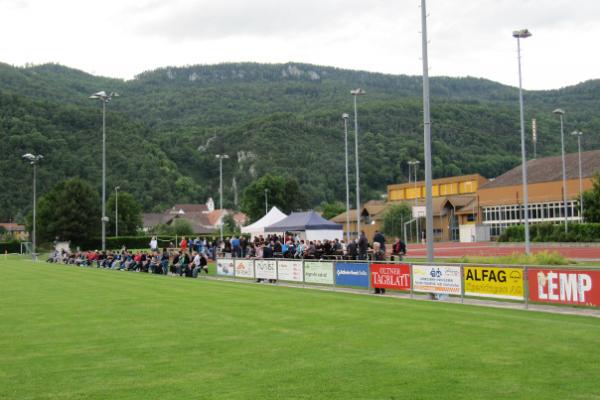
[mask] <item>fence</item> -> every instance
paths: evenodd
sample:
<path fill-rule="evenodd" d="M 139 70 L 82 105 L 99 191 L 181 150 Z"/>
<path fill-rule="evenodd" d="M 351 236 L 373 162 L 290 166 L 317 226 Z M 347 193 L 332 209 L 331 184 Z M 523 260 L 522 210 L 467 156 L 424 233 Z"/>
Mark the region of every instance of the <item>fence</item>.
<path fill-rule="evenodd" d="M 217 275 L 237 279 L 254 279 L 275 280 L 305 285 L 316 285 L 352 287 L 365 289 L 382 288 L 401 291 L 409 293 L 426 293 L 440 295 L 460 296 L 462 302 L 467 297 L 501 299 L 522 302 L 527 309 L 529 302 L 600 307 L 600 269 L 586 268 L 571 269 L 539 266 L 476 265 L 464 264 L 414 263 L 359 261 L 327 261 L 284 259 L 251 259 L 217 258 Z"/>

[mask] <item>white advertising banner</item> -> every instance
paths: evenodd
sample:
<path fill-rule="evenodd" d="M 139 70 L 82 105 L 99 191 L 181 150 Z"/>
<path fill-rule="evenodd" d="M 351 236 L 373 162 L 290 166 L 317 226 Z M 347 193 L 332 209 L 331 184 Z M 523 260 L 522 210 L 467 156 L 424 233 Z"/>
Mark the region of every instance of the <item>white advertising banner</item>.
<path fill-rule="evenodd" d="M 278 278 L 279 280 L 299 282 L 303 282 L 303 262 L 300 260 L 278 260 L 277 264 L 278 272 Z"/>
<path fill-rule="evenodd" d="M 233 276 L 234 274 L 234 264 L 233 259 L 218 259 L 217 262 L 217 275 L 229 276 Z"/>
<path fill-rule="evenodd" d="M 235 276 L 245 278 L 254 278 L 254 260 L 235 260 Z"/>
<path fill-rule="evenodd" d="M 255 260 L 255 273 L 257 279 L 277 279 L 276 261 L 272 260 Z"/>
<path fill-rule="evenodd" d="M 462 281 L 460 267 L 456 266 L 437 266 L 413 265 L 413 290 L 419 292 L 461 295 Z"/>
<path fill-rule="evenodd" d="M 334 279 L 333 262 L 310 262 L 306 261 L 304 265 L 305 271 L 305 282 L 310 283 L 314 283 L 334 285 Z"/>

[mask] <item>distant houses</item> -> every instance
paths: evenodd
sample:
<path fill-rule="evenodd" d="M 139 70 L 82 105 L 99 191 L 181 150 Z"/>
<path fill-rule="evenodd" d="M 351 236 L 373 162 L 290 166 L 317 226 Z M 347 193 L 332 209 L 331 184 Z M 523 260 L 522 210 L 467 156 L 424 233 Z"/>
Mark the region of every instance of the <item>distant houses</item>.
<path fill-rule="evenodd" d="M 215 209 L 213 200 L 210 197 L 205 204 L 177 204 L 161 213 L 145 213 L 142 215 L 143 219 L 143 228 L 144 232 L 148 232 L 158 225 L 170 225 L 177 219 L 183 219 L 190 223 L 195 234 L 208 234 L 215 233 L 223 223 L 225 216 L 232 215 L 236 225 L 240 227 L 246 224 L 248 217 L 243 213 L 225 209 Z"/>

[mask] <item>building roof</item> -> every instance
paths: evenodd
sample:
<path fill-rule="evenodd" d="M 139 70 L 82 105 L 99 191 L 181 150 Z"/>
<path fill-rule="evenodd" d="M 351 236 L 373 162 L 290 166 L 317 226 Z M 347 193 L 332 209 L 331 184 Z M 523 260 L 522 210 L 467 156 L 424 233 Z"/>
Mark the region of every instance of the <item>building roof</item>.
<path fill-rule="evenodd" d="M 7 232 L 18 232 L 25 231 L 25 226 L 23 225 L 18 224 L 14 223 L 0 223 L 0 226 L 5 228 Z"/>
<path fill-rule="evenodd" d="M 557 181 L 562 181 L 562 161 L 561 156 L 555 156 L 531 160 L 527 162 L 527 180 L 529 184 Z M 522 185 L 522 171 L 521 164 L 514 168 L 483 185 L 480 189 L 488 189 L 509 186 Z M 581 152 L 582 166 L 582 178 L 592 177 L 596 174 L 600 173 L 600 150 Z M 565 154 L 566 174 L 568 179 L 579 179 L 579 174 L 578 153 Z"/>
<path fill-rule="evenodd" d="M 173 216 L 168 214 L 158 213 L 143 213 L 142 216 L 143 223 L 143 227 L 147 228 L 156 226 L 156 225 L 169 223 L 173 218 Z"/>
<path fill-rule="evenodd" d="M 476 180 L 485 182 L 488 179 L 479 174 L 471 174 L 469 175 L 456 176 L 441 178 L 433 179 L 431 184 L 441 184 L 468 181 Z M 425 184 L 423 180 L 415 182 L 388 185 L 388 191 L 393 190 L 407 188 L 411 188 L 415 186 L 421 186 Z"/>
<path fill-rule="evenodd" d="M 179 213 L 180 210 L 184 212 L 184 213 L 195 212 L 208 212 L 208 206 L 205 204 L 176 204 L 169 210 L 167 210 L 171 213 Z"/>

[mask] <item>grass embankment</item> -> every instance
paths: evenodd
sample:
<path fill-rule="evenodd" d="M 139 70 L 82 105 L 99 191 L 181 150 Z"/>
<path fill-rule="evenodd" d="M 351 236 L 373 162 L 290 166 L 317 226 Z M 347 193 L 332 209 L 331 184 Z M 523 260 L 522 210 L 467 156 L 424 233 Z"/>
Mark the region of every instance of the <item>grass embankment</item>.
<path fill-rule="evenodd" d="M 0 263 L 0 297 L 0 399 L 267 399 L 351 399 L 360 398 L 385 399 L 418 398 L 513 399 L 600 398 L 600 352 L 600 319 L 350 294 L 208 280 L 198 280 L 3 259 Z"/>

